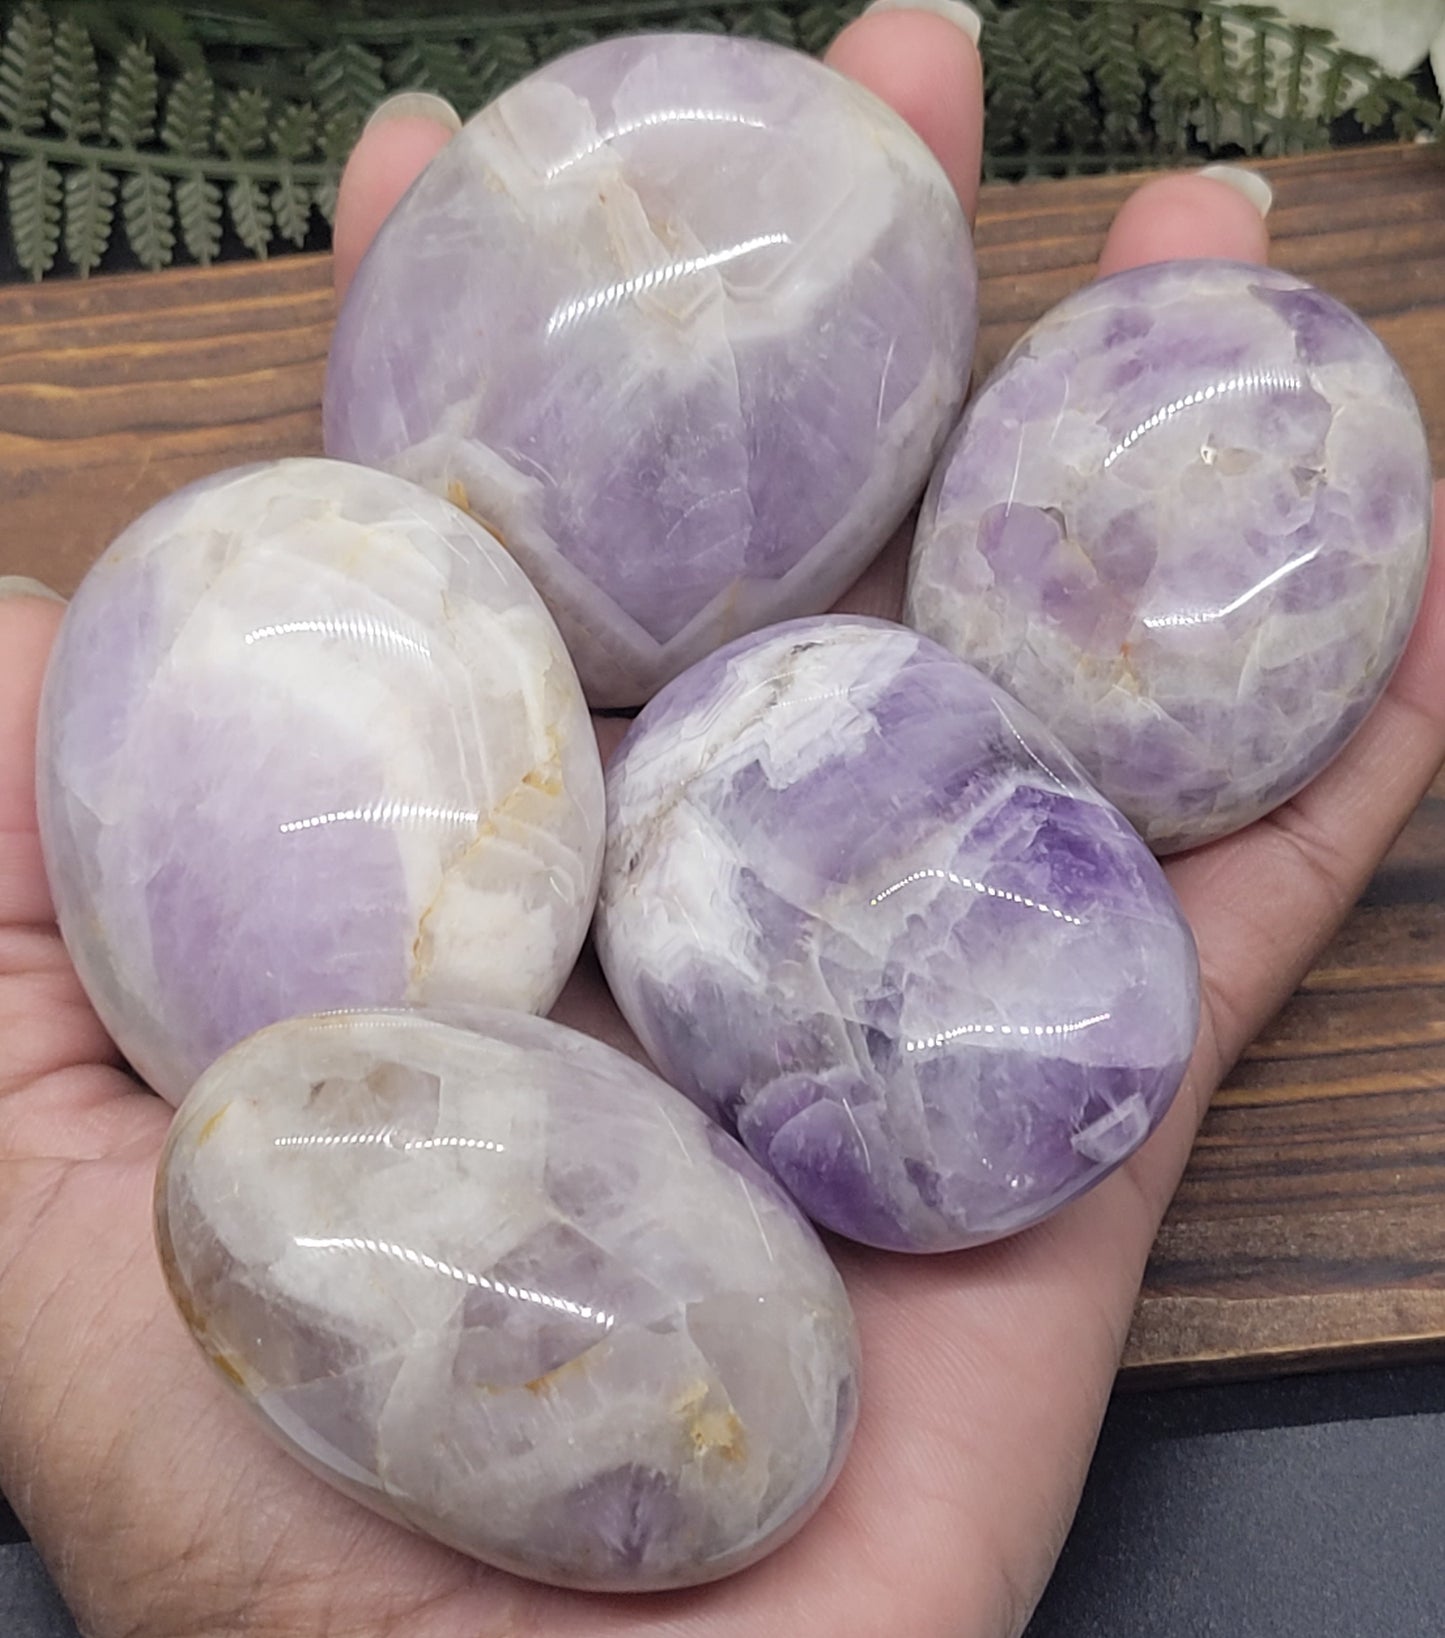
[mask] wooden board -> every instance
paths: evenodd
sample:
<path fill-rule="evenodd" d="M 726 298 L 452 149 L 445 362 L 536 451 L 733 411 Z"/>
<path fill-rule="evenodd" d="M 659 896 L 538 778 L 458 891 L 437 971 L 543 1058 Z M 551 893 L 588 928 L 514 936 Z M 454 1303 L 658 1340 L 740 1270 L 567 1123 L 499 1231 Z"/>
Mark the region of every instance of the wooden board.
<path fill-rule="evenodd" d="M 1222 1089 L 1156 1249 L 1128 1345 L 1125 1369 L 1134 1381 L 1178 1380 L 1445 1352 L 1445 782 L 1424 805 L 1320 966 Z M 232 463 L 319 449 L 319 396 L 332 310 L 326 259 L 311 258 L 0 291 L 0 572 L 33 573 L 69 592 L 106 540 L 147 505 L 184 481 Z M 1274 163 L 1276 262 L 1312 278 L 1365 315 L 1406 367 L 1424 408 L 1438 470 L 1445 471 L 1445 151 L 1381 147 Z M 987 369 L 1028 322 L 1088 277 L 1111 216 L 1134 183 L 1122 177 L 986 189 L 978 233 L 984 312 L 980 366 Z"/>

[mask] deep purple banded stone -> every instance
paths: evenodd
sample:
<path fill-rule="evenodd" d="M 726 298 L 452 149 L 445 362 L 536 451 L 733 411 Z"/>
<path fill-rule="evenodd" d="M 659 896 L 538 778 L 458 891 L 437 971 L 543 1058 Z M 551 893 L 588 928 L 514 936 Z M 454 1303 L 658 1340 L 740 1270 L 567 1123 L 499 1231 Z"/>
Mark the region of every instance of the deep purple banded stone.
<path fill-rule="evenodd" d="M 1198 260 L 1149 266 L 1105 279 L 1072 295 L 1028 331 L 972 404 L 935 477 L 919 524 L 905 618 L 981 669 L 1038 715 L 1159 853 L 1176 851 L 1234 831 L 1288 799 L 1341 749 L 1382 691 L 1403 649 L 1423 591 L 1433 492 L 1426 438 L 1409 384 L 1372 331 L 1340 303 L 1285 271 Z"/>
<path fill-rule="evenodd" d="M 667 1078 L 727 1124 L 819 1223 L 863 1242 L 899 1250 L 939 1251 L 977 1244 L 1027 1227 L 1102 1179 L 1154 1130 L 1178 1088 L 1197 1030 L 1197 969 L 1192 939 L 1154 857 L 1033 717 L 975 671 L 927 639 L 886 622 L 837 617 L 797 621 L 738 641 L 678 677 L 642 712 L 608 771 L 608 846 L 596 932 L 603 965 L 621 1009 Z"/>

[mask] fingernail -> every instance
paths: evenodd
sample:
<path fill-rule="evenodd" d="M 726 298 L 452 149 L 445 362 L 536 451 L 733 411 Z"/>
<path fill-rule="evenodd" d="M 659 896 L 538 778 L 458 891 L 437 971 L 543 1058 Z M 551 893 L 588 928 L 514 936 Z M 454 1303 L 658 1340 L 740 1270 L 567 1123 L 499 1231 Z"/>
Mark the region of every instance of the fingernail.
<path fill-rule="evenodd" d="M 63 596 L 34 578 L 20 575 L 0 575 L 0 600 L 27 598 L 40 598 L 65 604 L 66 600 Z"/>
<path fill-rule="evenodd" d="M 928 12 L 955 24 L 977 45 L 980 39 L 983 23 L 979 12 L 962 0 L 873 0 L 864 9 L 864 14 L 906 10 Z"/>
<path fill-rule="evenodd" d="M 1231 187 L 1249 201 L 1263 218 L 1268 216 L 1273 202 L 1273 188 L 1261 173 L 1251 168 L 1230 164 L 1216 164 L 1203 167 L 1198 174 Z"/>
<path fill-rule="evenodd" d="M 366 129 L 402 118 L 417 118 L 429 120 L 444 127 L 453 134 L 461 130 L 462 122 L 457 110 L 445 98 L 430 92 L 412 90 L 397 93 L 383 101 L 373 110 L 366 123 Z"/>

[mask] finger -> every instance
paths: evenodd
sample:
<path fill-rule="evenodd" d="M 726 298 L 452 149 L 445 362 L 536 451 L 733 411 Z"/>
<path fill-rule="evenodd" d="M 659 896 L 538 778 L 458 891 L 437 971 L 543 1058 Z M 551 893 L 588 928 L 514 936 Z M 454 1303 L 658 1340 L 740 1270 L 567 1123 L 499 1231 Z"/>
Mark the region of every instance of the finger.
<path fill-rule="evenodd" d="M 1265 220 L 1273 194 L 1260 175 L 1245 168 L 1220 166 L 1194 173 L 1161 177 L 1142 185 L 1122 207 L 1111 226 L 1098 266 L 1099 277 L 1158 261 L 1209 257 L 1261 264 L 1268 261 L 1269 241 Z"/>
<path fill-rule="evenodd" d="M 37 713 L 45 665 L 64 607 L 52 599 L 26 596 L 0 598 L 0 649 L 4 670 L 0 682 L 0 928 L 32 927 L 54 921 L 54 913 L 42 866 L 35 812 L 35 746 Z"/>
<path fill-rule="evenodd" d="M 929 145 L 948 175 L 970 220 L 976 209 L 982 153 L 983 95 L 981 58 L 974 38 L 958 23 L 930 11 L 897 9 L 866 13 L 839 34 L 825 57 L 828 64 L 866 87 L 895 109 Z"/>
<path fill-rule="evenodd" d="M 1419 615 L 1404 655 L 1383 697 L 1339 757 L 1291 801 L 1246 830 L 1171 862 L 1167 873 L 1196 932 L 1213 1009 L 1212 1026 L 1221 1075 L 1291 993 L 1325 943 L 1339 926 L 1445 761 L 1445 486 L 1437 486 L 1432 560 Z M 1248 952 L 1249 960 L 1215 961 L 1215 951 Z"/>
<path fill-rule="evenodd" d="M 333 277 L 338 300 L 344 296 L 358 265 L 382 223 L 414 181 L 460 127 L 459 116 L 444 99 L 424 93 L 403 93 L 378 107 L 350 155 L 339 186 L 333 239 Z"/>

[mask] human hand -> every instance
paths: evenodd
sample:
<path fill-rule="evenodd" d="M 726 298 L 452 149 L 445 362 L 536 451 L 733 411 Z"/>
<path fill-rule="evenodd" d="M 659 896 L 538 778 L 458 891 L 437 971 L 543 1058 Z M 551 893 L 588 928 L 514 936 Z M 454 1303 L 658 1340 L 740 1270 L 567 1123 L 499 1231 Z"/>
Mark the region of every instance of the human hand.
<path fill-rule="evenodd" d="M 1436 566 L 1414 638 L 1388 695 L 1338 763 L 1277 815 L 1167 867 L 1199 939 L 1205 1018 L 1187 1084 L 1163 1129 L 1113 1178 L 1045 1224 L 1008 1242 L 960 1255 L 911 1260 L 839 1246 L 863 1337 L 866 1388 L 858 1440 L 839 1484 L 811 1524 L 776 1556 L 733 1580 L 700 1591 L 621 1601 L 554 1592 L 497 1574 L 397 1529 L 331 1492 L 276 1450 L 202 1365 L 162 1286 L 151 1238 L 151 1179 L 170 1111 L 123 1073 L 64 956 L 41 867 L 33 804 L 34 706 L 59 610 L 41 601 L 0 602 L 0 1479 L 86 1631 L 100 1638 L 221 1638 L 222 1634 L 526 1638 L 823 1638 L 1007 1638 L 1020 1630 L 1060 1547 L 1091 1452 L 1149 1247 L 1212 1087 L 1315 959 L 1445 756 L 1445 572 Z M 979 153 L 979 67 L 972 47 L 940 19 L 903 14 L 865 19 L 839 38 L 832 60 L 888 97 L 931 141 L 971 210 Z M 1208 180 L 1173 178 L 1149 185 L 1121 212 L 1103 256 L 1107 269 L 1172 254 L 1265 255 L 1263 223 L 1239 196 Z M 348 171 L 337 234 L 337 277 L 348 278 L 364 242 L 446 132 L 400 120 L 369 132 Z M 557 1015 L 635 1052 L 592 964 L 583 964 Z M 905 552 L 897 543 L 843 604 L 849 609 L 897 615 Z"/>

